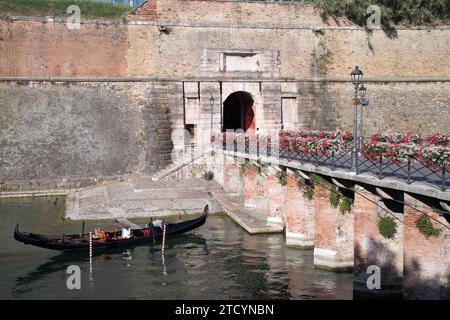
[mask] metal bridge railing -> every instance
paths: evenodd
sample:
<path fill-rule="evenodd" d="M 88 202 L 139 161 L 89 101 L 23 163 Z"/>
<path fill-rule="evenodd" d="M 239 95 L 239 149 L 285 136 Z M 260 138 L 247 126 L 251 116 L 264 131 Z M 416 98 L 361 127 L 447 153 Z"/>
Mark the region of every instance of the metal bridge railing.
<path fill-rule="evenodd" d="M 344 143 L 334 150 L 325 152 L 315 151 L 303 151 L 285 145 L 279 137 L 268 136 L 261 134 L 235 134 L 225 133 L 213 139 L 215 146 L 227 151 L 236 153 L 260 156 L 264 155 L 268 157 L 278 154 L 279 159 L 284 159 L 290 162 L 297 162 L 301 164 L 309 163 L 315 166 L 323 166 L 334 170 L 338 169 L 351 171 L 352 160 L 351 149 L 351 140 Z M 370 157 L 359 151 L 356 174 L 369 173 L 379 179 L 383 179 L 388 177 L 397 179 L 409 184 L 416 182 L 422 182 L 444 191 L 448 189 L 450 185 L 450 170 L 448 165 L 443 165 L 439 167 L 431 166 L 425 163 L 419 158 L 413 154 L 404 161 L 395 161 L 381 154 L 375 158 Z"/>

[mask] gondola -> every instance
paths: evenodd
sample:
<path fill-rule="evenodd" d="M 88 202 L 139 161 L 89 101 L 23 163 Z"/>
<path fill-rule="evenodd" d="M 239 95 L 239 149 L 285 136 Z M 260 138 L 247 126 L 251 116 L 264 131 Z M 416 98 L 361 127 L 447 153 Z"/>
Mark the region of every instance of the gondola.
<path fill-rule="evenodd" d="M 154 243 L 161 240 L 163 235 L 163 227 L 151 222 L 147 228 L 129 230 L 129 234 L 122 236 L 123 229 L 112 232 L 106 232 L 105 237 L 94 237 L 92 240 L 92 249 L 95 251 L 112 248 L 125 247 L 148 243 Z M 14 233 L 14 237 L 17 241 L 43 248 L 67 252 L 76 251 L 89 251 L 90 242 L 89 239 L 89 233 L 66 235 L 56 237 L 25 232 L 21 232 L 17 223 Z M 198 218 L 191 220 L 178 223 L 166 224 L 166 237 L 187 232 L 203 225 L 206 221 L 208 213 L 208 205 L 205 206 L 203 214 Z"/>

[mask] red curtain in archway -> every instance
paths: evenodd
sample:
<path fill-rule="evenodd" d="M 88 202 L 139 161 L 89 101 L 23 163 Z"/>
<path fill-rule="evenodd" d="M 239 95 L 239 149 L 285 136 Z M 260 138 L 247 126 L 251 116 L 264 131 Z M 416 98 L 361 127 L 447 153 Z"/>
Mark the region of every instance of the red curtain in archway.
<path fill-rule="evenodd" d="M 250 133 L 254 133 L 256 129 L 255 113 L 255 109 L 253 105 L 251 106 L 247 105 L 244 112 L 245 132 Z"/>

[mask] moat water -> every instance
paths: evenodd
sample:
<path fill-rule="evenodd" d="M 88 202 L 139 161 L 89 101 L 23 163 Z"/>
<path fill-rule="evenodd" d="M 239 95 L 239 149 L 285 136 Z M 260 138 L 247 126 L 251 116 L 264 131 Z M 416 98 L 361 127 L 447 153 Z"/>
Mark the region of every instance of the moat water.
<path fill-rule="evenodd" d="M 81 221 L 64 221 L 64 199 L 52 197 L 44 198 L 0 199 L 0 299 L 283 299 L 352 299 L 352 274 L 338 273 L 313 269 L 313 251 L 286 248 L 284 235 L 249 235 L 226 216 L 210 216 L 204 226 L 188 233 L 167 239 L 164 265 L 160 245 L 145 245 L 119 251 L 107 252 L 93 258 L 91 274 L 90 270 L 89 253 L 73 254 L 47 250 L 19 243 L 13 239 L 13 231 L 16 223 L 20 224 L 20 230 L 48 234 L 75 233 L 81 231 Z M 69 265 L 78 265 L 81 270 L 81 290 L 69 290 L 66 285 L 69 276 L 66 272 Z M 111 221 L 86 222 L 86 230 L 90 231 L 96 226 L 108 228 L 115 224 Z"/>

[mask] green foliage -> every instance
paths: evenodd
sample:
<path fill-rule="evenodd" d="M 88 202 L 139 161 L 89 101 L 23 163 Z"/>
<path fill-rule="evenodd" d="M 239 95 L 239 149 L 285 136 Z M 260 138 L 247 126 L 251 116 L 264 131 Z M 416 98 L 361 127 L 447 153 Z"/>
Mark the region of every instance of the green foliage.
<path fill-rule="evenodd" d="M 303 194 L 306 199 L 310 201 L 314 199 L 315 192 L 313 183 L 309 180 L 305 180 L 302 176 L 301 178 L 300 174 L 296 171 L 294 172 L 297 183 L 298 189 L 303 190 Z"/>
<path fill-rule="evenodd" d="M 395 236 L 397 232 L 397 225 L 393 217 L 389 216 L 382 216 L 384 217 L 380 217 L 378 224 L 378 229 L 380 233 L 384 238 L 389 239 L 393 239 Z"/>
<path fill-rule="evenodd" d="M 88 0 L 0 0 L 0 16 L 14 15 L 37 16 L 48 16 L 67 17 L 71 15 L 66 12 L 68 7 L 72 5 L 76 5 L 80 7 L 81 13 L 81 18 L 94 18 L 98 17 L 115 18 L 119 17 L 131 10 L 131 6 L 126 5 L 96 2 Z"/>
<path fill-rule="evenodd" d="M 376 5 L 380 7 L 381 15 L 381 23 L 384 27 L 388 27 L 392 24 L 404 23 L 416 25 L 428 24 L 437 20 L 446 20 L 450 18 L 450 5 L 448 0 L 345 0 L 315 0 L 315 7 L 318 12 L 323 18 L 332 17 L 340 17 L 345 16 L 354 22 L 361 26 L 365 25 L 368 17 L 367 8 L 371 5 Z"/>
<path fill-rule="evenodd" d="M 350 212 L 352 207 L 351 207 L 353 203 L 353 199 L 350 197 L 344 195 L 340 192 L 338 188 L 332 188 L 331 191 L 330 197 L 329 199 L 330 203 L 333 208 L 339 208 L 339 211 L 343 214 L 347 212 Z"/>
<path fill-rule="evenodd" d="M 283 170 L 279 172 L 278 171 L 277 175 L 279 183 L 283 186 L 286 186 L 287 184 L 287 175 L 286 171 Z"/>
<path fill-rule="evenodd" d="M 264 162 L 260 162 L 258 168 L 259 169 L 258 172 L 260 174 L 267 174 L 269 166 L 269 164 Z"/>
<path fill-rule="evenodd" d="M 415 222 L 416 226 L 421 233 L 427 238 L 431 237 L 429 236 L 439 237 L 442 231 L 442 229 L 434 228 L 432 223 L 430 219 L 426 214 L 422 214 Z"/>
<path fill-rule="evenodd" d="M 170 114 L 171 112 L 171 111 L 170 107 L 166 107 L 165 110 L 165 114 Z"/>
<path fill-rule="evenodd" d="M 253 163 L 248 163 L 247 166 L 253 171 L 258 172 L 256 173 L 260 174 L 260 167 L 257 165 Z"/>
<path fill-rule="evenodd" d="M 353 200 L 352 198 L 347 196 L 343 196 L 343 197 L 340 203 L 339 210 L 342 214 L 345 214 L 346 212 L 350 212 L 352 208 Z"/>
<path fill-rule="evenodd" d="M 315 191 L 313 186 L 311 185 L 305 185 L 304 189 L 303 190 L 303 194 L 306 199 L 310 201 L 314 199 Z"/>
<path fill-rule="evenodd" d="M 330 203 L 333 208 L 338 208 L 339 205 L 341 201 L 341 197 L 340 193 L 336 191 L 332 191 L 329 199 Z"/>
<path fill-rule="evenodd" d="M 318 174 L 312 173 L 310 176 L 310 181 L 312 185 L 317 185 L 321 183 L 321 178 Z"/>

